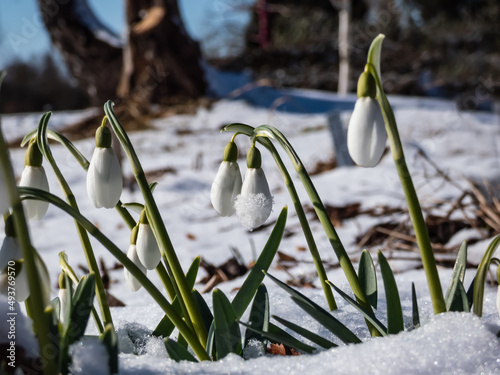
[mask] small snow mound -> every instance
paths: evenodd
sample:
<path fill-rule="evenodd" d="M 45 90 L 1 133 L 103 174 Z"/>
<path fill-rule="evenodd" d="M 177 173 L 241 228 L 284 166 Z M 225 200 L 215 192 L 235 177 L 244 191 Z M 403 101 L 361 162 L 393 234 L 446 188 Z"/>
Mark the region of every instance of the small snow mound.
<path fill-rule="evenodd" d="M 246 346 L 243 351 L 243 355 L 244 359 L 251 359 L 260 357 L 266 354 L 265 353 L 264 347 L 262 342 L 256 339 L 251 339 Z"/>
<path fill-rule="evenodd" d="M 83 339 L 71 345 L 69 350 L 72 360 L 70 368 L 70 373 L 75 375 L 80 374 L 105 375 L 109 374 L 109 356 L 106 348 L 97 337 L 84 337 Z"/>
<path fill-rule="evenodd" d="M 267 219 L 271 213 L 273 204 L 273 197 L 267 197 L 262 193 L 257 194 L 239 195 L 236 198 L 234 206 L 237 216 L 243 227 L 251 230 L 263 224 Z"/>

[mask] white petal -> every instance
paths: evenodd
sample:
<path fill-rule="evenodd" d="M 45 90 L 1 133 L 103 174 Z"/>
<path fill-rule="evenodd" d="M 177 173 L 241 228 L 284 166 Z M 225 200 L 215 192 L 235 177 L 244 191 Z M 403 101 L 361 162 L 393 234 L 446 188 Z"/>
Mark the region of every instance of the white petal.
<path fill-rule="evenodd" d="M 3 272 L 7 266 L 9 261 L 18 260 L 22 259 L 22 254 L 17 239 L 13 237 L 7 236 L 4 239 L 4 240 L 0 249 L 0 272 Z"/>
<path fill-rule="evenodd" d="M 2 170 L 0 167 L 0 215 L 4 214 L 7 210 L 10 205 L 9 203 L 9 199 L 7 191 L 7 187 L 6 187 L 4 175 Z"/>
<path fill-rule="evenodd" d="M 272 198 L 267 180 L 264 172 L 262 168 L 248 168 L 245 174 L 245 178 L 241 190 L 241 195 L 257 194 L 262 193 L 268 198 Z"/>
<path fill-rule="evenodd" d="M 19 184 L 21 186 L 30 187 L 40 189 L 49 192 L 49 186 L 46 174 L 43 166 L 39 167 L 25 166 Z M 33 200 L 25 200 L 23 203 L 24 210 L 27 218 L 41 220 L 45 215 L 49 206 L 48 202 L 44 202 Z"/>
<path fill-rule="evenodd" d="M 378 164 L 384 151 L 387 138 L 384 121 L 380 107 L 376 100 L 369 97 L 361 97 L 356 102 L 355 107 L 349 122 L 347 140 L 349 153 L 354 162 L 359 165 L 365 167 L 372 167 Z"/>
<path fill-rule="evenodd" d="M 129 289 L 134 292 L 139 290 L 142 286 L 136 278 L 124 267 L 124 275 L 126 283 Z M 128 251 L 127 256 L 135 265 L 139 267 L 144 274 L 148 273 L 146 269 L 142 264 L 139 259 L 137 253 L 136 245 L 131 244 Z"/>
<path fill-rule="evenodd" d="M 123 184 L 122 174 L 118 159 L 112 148 L 101 148 L 97 147 L 94 151 L 89 167 L 87 175 L 87 189 L 89 197 L 95 207 L 99 208 L 103 207 L 108 208 L 113 208 L 118 202 L 121 195 Z"/>
<path fill-rule="evenodd" d="M 214 208 L 220 216 L 231 216 L 234 212 L 234 199 L 240 192 L 242 184 L 242 179 L 238 163 L 223 161 L 220 166 L 211 188 L 211 201 Z"/>
<path fill-rule="evenodd" d="M 15 297 L 16 301 L 20 302 L 24 302 L 29 296 L 30 292 L 25 264 L 24 263 L 19 273 L 15 278 Z"/>
<path fill-rule="evenodd" d="M 161 254 L 155 237 L 151 228 L 149 224 L 140 224 L 139 226 L 136 244 L 136 248 L 138 257 L 141 263 L 149 270 L 155 269 L 159 263 L 161 258 Z"/>
<path fill-rule="evenodd" d="M 273 201 L 272 197 L 267 197 L 262 193 L 256 194 L 238 195 L 235 202 L 235 206 L 236 214 L 239 220 L 244 227 L 251 230 L 262 225 L 270 215 L 272 211 Z"/>
<path fill-rule="evenodd" d="M 67 297 L 67 293 L 66 289 L 59 289 L 58 294 L 58 296 L 60 304 L 59 319 L 61 323 L 63 326 L 65 325 L 67 313 L 70 308 L 69 303 L 69 301 Z"/>

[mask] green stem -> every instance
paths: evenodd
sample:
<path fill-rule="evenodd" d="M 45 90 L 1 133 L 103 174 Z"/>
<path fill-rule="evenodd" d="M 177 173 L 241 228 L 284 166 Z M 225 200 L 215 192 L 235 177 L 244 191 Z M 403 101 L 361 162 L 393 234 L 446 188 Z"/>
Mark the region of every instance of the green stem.
<path fill-rule="evenodd" d="M 54 205 L 72 216 L 86 231 L 100 242 L 140 283 L 162 309 L 171 321 L 179 330 L 200 360 L 210 360 L 210 359 L 204 348 L 200 343 L 195 333 L 190 329 L 179 315 L 175 311 L 163 295 L 141 270 L 109 239 L 95 226 L 79 212 L 58 197 L 48 192 L 33 188 L 22 187 L 18 189 L 23 199 L 32 199 L 44 201 Z"/>
<path fill-rule="evenodd" d="M 89 272 L 95 273 L 95 280 L 96 296 L 105 327 L 108 324 L 113 324 L 112 318 L 107 299 L 106 293 L 95 256 L 87 233 L 83 227 L 75 220 L 76 227 L 89 268 Z M 48 112 L 41 118 L 37 135 L 37 142 L 43 155 L 50 164 L 58 181 L 60 187 L 66 199 L 70 206 L 79 211 L 78 205 L 76 199 L 63 175 L 57 165 L 51 151 L 47 137 L 47 131 L 48 121 L 52 113 Z"/>
<path fill-rule="evenodd" d="M 377 98 L 381 107 L 390 144 L 391 151 L 408 206 L 410 216 L 414 229 L 417 242 L 426 276 L 433 307 L 434 313 L 438 314 L 446 311 L 446 307 L 432 247 L 424 217 L 412 179 L 406 163 L 403 149 L 396 122 L 394 114 L 384 91 L 375 65 L 369 60 L 366 68 L 374 77 L 377 87 Z"/>
<path fill-rule="evenodd" d="M 196 332 L 201 343 L 205 346 L 207 339 L 207 332 L 200 313 L 195 302 L 185 276 L 170 239 L 153 196 L 141 165 L 128 136 L 114 114 L 111 100 L 104 105 L 105 112 L 116 135 L 127 155 L 137 182 L 142 194 L 151 219 L 150 223 L 155 229 L 160 247 L 172 271 L 173 276 L 181 294 L 177 297 L 183 299 Z"/>
<path fill-rule="evenodd" d="M 44 313 L 45 308 L 48 304 L 48 300 L 45 300 L 46 294 L 42 289 L 41 279 L 35 261 L 35 251 L 32 246 L 21 200 L 16 185 L 15 175 L 10 161 L 8 149 L 0 128 L 0 173 L 3 174 L 7 190 L 13 213 L 15 229 L 20 246 L 23 254 L 24 264 L 28 278 L 28 283 L 30 291 L 30 296 L 26 302 L 30 317 L 33 321 L 35 335 L 38 341 L 44 374 L 54 374 L 58 373 L 58 367 L 57 362 L 53 356 L 52 349 L 58 345 L 51 342 L 50 328 L 52 323 L 49 315 Z"/>

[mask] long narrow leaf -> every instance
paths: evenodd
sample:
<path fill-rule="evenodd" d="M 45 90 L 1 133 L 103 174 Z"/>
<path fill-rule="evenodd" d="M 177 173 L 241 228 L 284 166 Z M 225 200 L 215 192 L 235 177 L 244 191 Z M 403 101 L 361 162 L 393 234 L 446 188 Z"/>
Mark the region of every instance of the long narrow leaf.
<path fill-rule="evenodd" d="M 320 346 L 326 349 L 339 346 L 334 343 L 294 323 L 274 315 L 273 316 L 274 319 L 286 327 L 297 333 L 303 337 Z"/>
<path fill-rule="evenodd" d="M 335 335 L 342 341 L 347 344 L 352 343 L 360 343 L 361 341 L 356 335 L 327 311 L 299 292 L 279 280 L 270 274 L 267 274 L 268 277 L 291 295 L 293 301 L 297 304 L 312 317 Z"/>
<path fill-rule="evenodd" d="M 387 309 L 387 318 L 388 334 L 395 334 L 404 330 L 404 324 L 401 304 L 397 285 L 393 273 L 387 260 L 380 250 L 378 256 L 380 266 L 386 295 Z"/>
<path fill-rule="evenodd" d="M 193 290 L 192 292 L 195 302 L 202 317 L 205 327 L 207 331 L 208 332 L 210 328 L 213 321 L 213 316 L 211 311 L 206 302 L 199 292 L 197 290 Z"/>
<path fill-rule="evenodd" d="M 415 287 L 414 283 L 412 281 L 412 324 L 414 329 L 420 327 L 420 323 L 419 312 L 418 304 Z"/>
<path fill-rule="evenodd" d="M 484 288 L 485 282 L 491 259 L 497 248 L 500 244 L 500 235 L 497 235 L 492 241 L 489 245 L 478 267 L 474 283 L 473 306 L 473 310 L 476 315 L 480 317 L 482 316 L 482 312 L 484 292 Z"/>
<path fill-rule="evenodd" d="M 110 374 L 117 374 L 119 369 L 118 366 L 118 338 L 112 324 L 108 323 L 105 328 L 104 332 L 101 336 L 100 339 L 106 348 L 108 352 L 109 358 L 108 362 L 109 366 Z"/>
<path fill-rule="evenodd" d="M 230 353 L 234 353 L 238 355 L 242 355 L 242 342 L 241 333 L 236 314 L 230 302 L 222 291 L 216 288 L 213 293 L 214 332 L 216 348 L 216 354 L 218 361 Z"/>
<path fill-rule="evenodd" d="M 178 343 L 172 339 L 166 338 L 164 342 L 169 357 L 177 362 L 185 360 L 192 362 L 198 362 L 192 354 L 188 350 Z"/>
<path fill-rule="evenodd" d="M 253 302 L 249 317 L 249 324 L 254 328 L 263 331 L 267 331 L 268 329 L 270 317 L 269 306 L 269 297 L 265 285 L 261 284 L 258 289 Z M 247 329 L 245 333 L 245 348 L 250 340 L 254 339 L 260 341 L 265 348 L 266 343 L 264 337 L 258 334 L 251 330 Z"/>
<path fill-rule="evenodd" d="M 360 304 L 329 281 L 326 282 L 350 304 L 354 307 L 379 331 L 382 336 L 387 336 L 387 328 L 370 312 L 363 308 Z"/>
<path fill-rule="evenodd" d="M 377 282 L 376 272 L 374 264 L 369 252 L 367 250 L 363 250 L 360 258 L 358 271 L 358 275 L 361 287 L 363 290 L 367 298 L 367 300 L 373 308 L 377 309 L 377 301 L 378 297 Z"/>
<path fill-rule="evenodd" d="M 464 305 L 460 299 L 461 293 L 458 289 L 458 285 L 463 283 L 464 278 L 466 269 L 467 253 L 467 244 L 465 240 L 461 246 L 457 256 L 449 286 L 445 297 L 446 309 L 448 311 L 462 311 L 459 306 Z"/>
<path fill-rule="evenodd" d="M 238 319 L 240 319 L 252 300 L 259 286 L 262 282 L 264 278 L 264 274 L 269 268 L 275 256 L 283 236 L 287 215 L 287 207 L 285 206 L 282 210 L 277 220 L 274 228 L 265 246 L 255 264 L 238 292 L 233 300 L 232 304 L 235 312 Z"/>

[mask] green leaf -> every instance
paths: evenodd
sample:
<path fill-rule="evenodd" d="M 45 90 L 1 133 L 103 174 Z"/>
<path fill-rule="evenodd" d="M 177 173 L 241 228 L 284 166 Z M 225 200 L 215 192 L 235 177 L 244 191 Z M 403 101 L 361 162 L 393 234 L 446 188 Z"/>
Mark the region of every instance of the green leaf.
<path fill-rule="evenodd" d="M 350 330 L 327 311 L 299 292 L 269 274 L 266 275 L 292 296 L 292 300 L 297 304 L 312 317 L 335 335 L 342 341 L 347 344 L 352 343 L 361 343 L 361 340 Z"/>
<path fill-rule="evenodd" d="M 95 293 L 95 277 L 93 273 L 91 273 L 87 276 L 82 277 L 73 296 L 72 306 L 70 316 L 70 321 L 64 332 L 64 336 L 67 336 L 68 344 L 69 346 L 83 336 L 88 322 Z"/>
<path fill-rule="evenodd" d="M 151 192 L 152 193 L 153 193 L 155 189 L 158 185 L 158 182 L 154 182 L 149 184 L 149 188 Z"/>
<path fill-rule="evenodd" d="M 397 285 L 393 273 L 387 260 L 380 250 L 378 256 L 380 266 L 386 295 L 387 311 L 387 316 L 388 334 L 395 334 L 404 330 L 404 324 L 401 304 Z"/>
<path fill-rule="evenodd" d="M 209 331 L 213 321 L 213 317 L 212 313 L 205 300 L 197 290 L 193 290 L 192 292 L 194 300 L 200 313 L 207 332 Z"/>
<path fill-rule="evenodd" d="M 58 355 L 59 351 L 60 343 L 60 335 L 58 319 L 58 315 L 60 315 L 56 311 L 52 303 L 46 307 L 43 313 L 47 316 L 46 322 L 49 323 L 48 331 L 49 331 L 50 342 L 53 347 L 51 347 L 51 351 L 57 355 Z M 54 359 L 57 364 L 57 358 L 54 358 Z"/>
<path fill-rule="evenodd" d="M 216 360 L 216 356 L 215 339 L 214 335 L 215 335 L 214 329 L 215 325 L 213 320 L 208 331 L 207 337 L 206 350 L 210 357 L 214 360 Z"/>
<path fill-rule="evenodd" d="M 326 282 L 350 304 L 358 310 L 365 318 L 367 320 L 373 325 L 382 336 L 387 336 L 387 328 L 376 318 L 372 312 L 365 309 L 359 303 L 329 281 Z"/>
<path fill-rule="evenodd" d="M 109 362 L 108 362 L 111 375 L 112 374 L 117 374 L 119 369 L 118 358 L 118 338 L 112 324 L 108 323 L 105 328 L 103 333 L 100 337 L 100 339 L 106 348 L 109 356 Z"/>
<path fill-rule="evenodd" d="M 261 284 L 258 289 L 253 302 L 249 317 L 249 322 L 250 326 L 258 330 L 263 331 L 267 331 L 268 329 L 270 317 L 269 306 L 269 297 L 265 285 Z M 245 347 L 247 346 L 249 341 L 253 339 L 261 341 L 264 349 L 266 345 L 266 341 L 264 337 L 251 330 L 246 330 L 245 335 Z"/>
<path fill-rule="evenodd" d="M 463 306 L 463 302 L 461 300 L 461 293 L 458 285 L 462 283 L 462 289 L 466 269 L 467 255 L 467 244 L 465 240 L 461 246 L 457 256 L 449 286 L 446 295 L 445 299 L 446 307 L 446 311 L 462 311 L 459 306 Z M 468 302 L 467 305 L 468 308 Z"/>
<path fill-rule="evenodd" d="M 194 356 L 184 347 L 175 341 L 165 337 L 164 342 L 169 357 L 177 362 L 185 360 L 192 362 L 198 362 Z"/>
<path fill-rule="evenodd" d="M 196 256 L 186 274 L 186 277 L 188 285 L 190 289 L 193 289 L 195 283 L 199 268 L 201 258 L 199 257 L 201 256 Z"/>
<path fill-rule="evenodd" d="M 283 236 L 287 215 L 287 207 L 285 206 L 282 210 L 277 220 L 274 228 L 265 246 L 256 262 L 234 299 L 232 303 L 235 313 L 239 320 L 252 300 L 259 286 L 262 282 L 264 278 L 264 272 L 268 270 L 275 256 Z"/>
<path fill-rule="evenodd" d="M 379 78 L 381 81 L 381 71 L 380 67 L 381 51 L 383 40 L 386 36 L 382 34 L 379 34 L 372 42 L 368 53 L 367 62 L 368 63 L 372 64 L 375 68 Z"/>
<path fill-rule="evenodd" d="M 358 274 L 360 285 L 367 298 L 368 303 L 374 308 L 377 309 L 377 300 L 378 296 L 376 270 L 372 259 L 370 254 L 367 250 L 363 250 L 361 256 L 359 263 Z"/>
<path fill-rule="evenodd" d="M 294 323 L 279 317 L 273 315 L 273 318 L 286 327 L 297 333 L 303 337 L 320 346 L 326 349 L 339 346 L 334 343 L 298 325 Z"/>
<path fill-rule="evenodd" d="M 482 316 L 482 312 L 484 292 L 484 287 L 491 259 L 500 243 L 500 235 L 497 235 L 492 241 L 489 245 L 478 267 L 477 272 L 475 277 L 473 293 L 473 310 L 476 315 L 480 317 Z"/>
<path fill-rule="evenodd" d="M 312 353 L 317 349 L 313 347 L 305 344 L 301 342 L 277 326 L 271 323 L 269 325 L 269 331 L 266 332 L 256 329 L 245 323 L 240 321 L 240 324 L 260 335 L 267 338 L 267 339 L 276 344 L 283 344 L 289 347 L 308 353 Z"/>
<path fill-rule="evenodd" d="M 414 329 L 420 327 L 419 311 L 418 304 L 415 287 L 414 283 L 412 281 L 412 324 Z"/>
<path fill-rule="evenodd" d="M 240 329 L 237 318 L 237 316 L 230 302 L 221 290 L 215 288 L 213 294 L 214 333 L 216 348 L 216 356 L 218 361 L 230 353 L 234 353 L 238 355 L 242 355 L 242 341 Z"/>
<path fill-rule="evenodd" d="M 175 328 L 175 326 L 168 317 L 169 316 L 165 315 L 164 316 L 155 329 L 152 333 L 153 336 L 166 338 L 170 336 Z M 176 313 L 182 316 L 182 310 L 179 301 L 176 296 L 172 302 L 171 306 Z"/>

